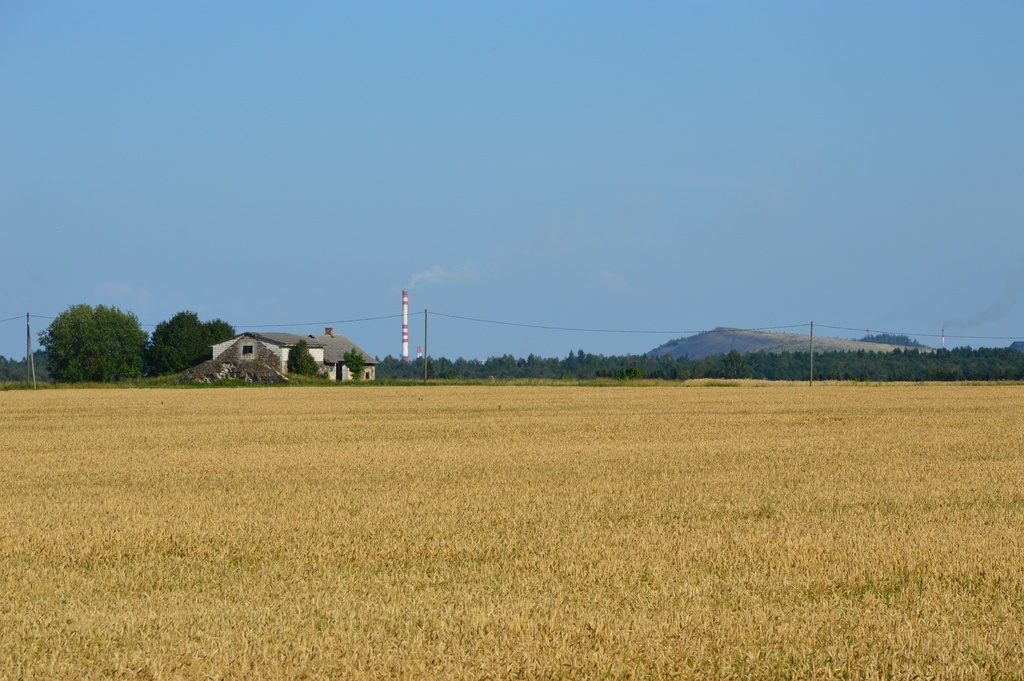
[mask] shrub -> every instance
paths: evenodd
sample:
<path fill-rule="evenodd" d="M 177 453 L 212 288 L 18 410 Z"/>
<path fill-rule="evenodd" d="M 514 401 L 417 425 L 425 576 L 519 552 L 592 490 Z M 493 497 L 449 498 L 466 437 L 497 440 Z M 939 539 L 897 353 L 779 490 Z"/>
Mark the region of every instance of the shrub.
<path fill-rule="evenodd" d="M 319 372 L 319 366 L 309 351 L 308 345 L 305 340 L 300 340 L 290 351 L 288 356 L 287 367 L 289 372 L 307 376 L 316 376 Z"/>

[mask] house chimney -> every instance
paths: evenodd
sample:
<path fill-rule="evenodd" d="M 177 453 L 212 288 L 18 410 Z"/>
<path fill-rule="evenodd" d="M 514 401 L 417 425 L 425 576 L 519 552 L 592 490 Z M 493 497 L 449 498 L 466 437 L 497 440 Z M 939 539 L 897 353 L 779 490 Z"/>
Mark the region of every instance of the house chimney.
<path fill-rule="evenodd" d="M 333 338 L 334 336 L 333 327 L 326 327 L 325 330 L 325 334 Z"/>

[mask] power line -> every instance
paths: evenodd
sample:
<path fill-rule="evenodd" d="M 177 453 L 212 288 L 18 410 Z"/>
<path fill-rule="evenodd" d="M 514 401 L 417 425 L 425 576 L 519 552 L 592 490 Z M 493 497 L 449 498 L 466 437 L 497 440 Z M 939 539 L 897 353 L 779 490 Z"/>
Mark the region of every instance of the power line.
<path fill-rule="evenodd" d="M 808 323 L 803 323 L 801 324 L 796 324 L 780 326 L 761 327 L 757 327 L 749 329 L 739 329 L 741 330 L 764 331 L 768 331 L 780 329 L 797 328 L 802 328 L 810 326 Z"/>
<path fill-rule="evenodd" d="M 237 328 L 277 328 L 290 327 L 317 326 L 335 324 L 345 324 L 401 318 L 402 314 L 390 315 L 355 319 L 311 322 L 285 324 L 258 324 L 236 325 Z"/>
<path fill-rule="evenodd" d="M 705 331 L 679 330 L 653 330 L 570 327 L 514 322 L 434 312 L 436 316 L 476 323 L 542 330 L 588 333 L 651 335 L 670 335 L 683 336 L 700 334 Z M 387 315 L 339 320 L 287 323 L 234 325 L 238 328 L 264 329 L 352 324 L 401 318 L 401 314 Z M 1024 334 L 1016 336 L 992 336 L 945 334 L 945 338 L 956 340 L 989 340 L 1012 341 L 1024 338 Z M 754 327 L 747 328 L 732 327 L 738 330 L 759 331 L 770 331 L 809 327 L 808 323 L 783 325 Z M 917 338 L 940 338 L 943 334 L 877 330 L 879 334 L 901 335 Z M 860 333 L 864 328 L 834 325 L 816 324 L 817 328 Z M 0 323 L 16 322 L 24 318 L 20 315 L 4 319 L 0 319 Z M 53 320 L 57 317 L 33 314 L 31 318 Z M 155 328 L 158 324 L 139 324 L 148 328 Z M 423 312 L 409 312 L 413 316 L 423 315 Z"/>
<path fill-rule="evenodd" d="M 1022 336 L 981 336 L 944 334 L 944 337 L 948 339 L 966 339 L 989 340 L 1018 340 Z M 894 335 L 901 335 L 914 337 L 937 338 L 943 337 L 943 334 L 902 332 L 878 330 L 874 333 Z M 835 330 L 841 330 L 859 332 L 863 330 L 847 327 L 818 324 L 819 328 L 825 328 Z"/>
<path fill-rule="evenodd" d="M 670 334 L 695 334 L 701 332 L 685 331 L 656 331 L 611 329 L 601 329 L 566 327 L 550 326 L 482 319 L 456 315 L 434 312 L 433 315 L 472 322 L 547 330 L 567 331 L 591 333 L 649 334 L 665 335 Z"/>
<path fill-rule="evenodd" d="M 651 330 L 604 329 L 552 326 L 484 319 L 434 312 L 433 314 L 444 317 L 480 323 L 546 330 L 568 331 L 590 333 L 610 333 L 664 335 L 670 334 L 679 335 L 696 335 L 705 331 Z M 1024 336 L 988 336 L 944 334 L 946 339 L 991 340 L 1018 340 Z M 741 327 L 729 327 L 742 331 L 769 331 L 782 329 L 803 328 L 809 327 L 810 323 L 745 328 Z M 880 330 L 876 333 L 929 338 L 941 338 L 943 334 L 905 332 L 899 332 Z M 862 332 L 860 328 L 814 324 L 819 328 L 857 332 Z"/>
<path fill-rule="evenodd" d="M 313 326 L 348 324 L 371 321 L 400 318 L 401 314 L 353 319 L 294 323 L 276 324 L 255 324 L 233 325 L 237 328 L 259 329 L 260 328 L 288 328 Z M 159 324 L 144 324 L 140 323 L 140 326 L 155 328 Z M 409 313 L 412 314 L 423 314 L 421 313 Z"/>

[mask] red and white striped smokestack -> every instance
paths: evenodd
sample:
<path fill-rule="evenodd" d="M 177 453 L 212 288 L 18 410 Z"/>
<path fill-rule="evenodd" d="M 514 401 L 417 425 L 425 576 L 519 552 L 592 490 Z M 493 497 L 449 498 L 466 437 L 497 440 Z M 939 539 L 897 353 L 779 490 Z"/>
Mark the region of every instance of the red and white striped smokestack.
<path fill-rule="evenodd" d="M 403 289 L 402 296 L 403 321 L 402 328 L 402 360 L 405 364 L 409 362 L 409 346 L 408 323 L 408 292 Z"/>

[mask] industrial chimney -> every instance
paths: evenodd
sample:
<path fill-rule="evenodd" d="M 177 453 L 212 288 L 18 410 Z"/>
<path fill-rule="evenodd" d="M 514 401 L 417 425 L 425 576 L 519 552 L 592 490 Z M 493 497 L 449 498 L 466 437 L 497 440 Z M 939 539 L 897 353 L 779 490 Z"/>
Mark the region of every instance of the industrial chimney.
<path fill-rule="evenodd" d="M 408 292 L 403 289 L 402 296 L 402 315 L 403 319 L 402 330 L 402 360 L 405 364 L 409 362 L 409 346 L 408 323 Z"/>

